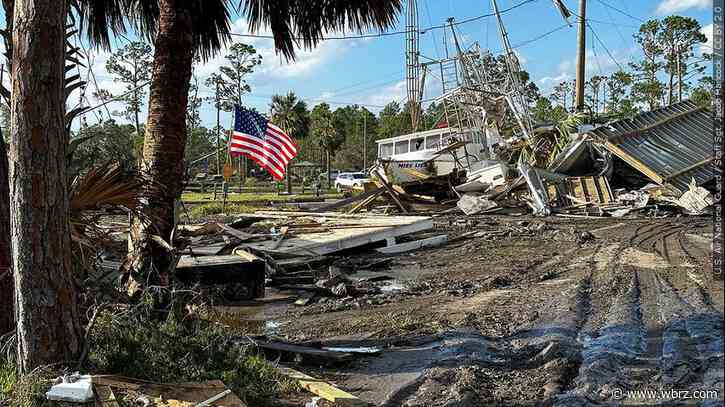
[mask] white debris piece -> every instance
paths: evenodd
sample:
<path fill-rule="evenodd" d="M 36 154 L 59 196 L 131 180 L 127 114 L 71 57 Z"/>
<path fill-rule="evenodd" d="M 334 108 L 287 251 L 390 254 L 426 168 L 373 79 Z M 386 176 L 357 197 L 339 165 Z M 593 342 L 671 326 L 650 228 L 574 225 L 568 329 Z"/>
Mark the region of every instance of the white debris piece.
<path fill-rule="evenodd" d="M 635 208 L 641 208 L 645 207 L 648 203 L 650 196 L 647 192 L 640 190 L 635 190 L 619 195 L 617 198 L 619 202 L 630 204 Z"/>
<path fill-rule="evenodd" d="M 713 195 L 708 191 L 705 188 L 696 186 L 693 179 L 693 183 L 690 184 L 690 189 L 674 202 L 685 210 L 685 212 L 691 215 L 702 215 L 708 207 L 714 205 L 715 201 Z"/>
<path fill-rule="evenodd" d="M 462 195 L 457 204 L 458 208 L 462 210 L 466 215 L 473 215 L 489 209 L 496 208 L 497 204 L 494 202 L 474 193 L 469 193 Z"/>
<path fill-rule="evenodd" d="M 86 403 L 93 400 L 92 377 L 87 375 L 81 376 L 76 374 L 71 376 L 66 375 L 62 378 L 62 382 L 51 387 L 49 391 L 46 394 L 46 398 L 51 401 L 60 401 L 82 403 Z"/>

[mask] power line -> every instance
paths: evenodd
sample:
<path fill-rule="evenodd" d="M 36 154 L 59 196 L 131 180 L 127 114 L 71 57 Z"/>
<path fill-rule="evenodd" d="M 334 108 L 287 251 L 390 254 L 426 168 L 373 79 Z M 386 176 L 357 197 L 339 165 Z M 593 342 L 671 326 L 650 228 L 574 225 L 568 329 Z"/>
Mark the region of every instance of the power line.
<path fill-rule="evenodd" d="M 605 50 L 610 59 L 615 63 L 620 70 L 624 70 L 620 64 L 618 62 L 613 56 L 602 40 L 600 38 L 590 24 L 586 23 L 589 28 L 596 39 Z"/>
<path fill-rule="evenodd" d="M 372 34 L 364 34 L 349 36 L 336 36 L 321 38 L 320 41 L 339 40 L 348 40 L 374 38 L 378 38 L 390 36 L 404 35 L 408 33 L 408 30 L 402 30 L 396 31 Z M 457 26 L 477 21 L 484 18 L 495 16 L 494 12 L 485 14 L 469 18 L 453 23 L 454 26 Z M 264 39 L 274 39 L 273 35 L 248 34 L 230 33 L 231 36 L 240 37 L 244 37 Z M 538 0 L 525 0 L 501 11 L 502 14 L 516 9 L 530 3 L 536 2 Z M 449 24 L 440 24 L 442 25 L 431 26 L 420 30 L 420 34 L 425 34 L 429 31 L 449 28 Z M 303 38 L 297 37 L 293 40 L 300 41 L 306 40 Z"/>
<path fill-rule="evenodd" d="M 632 15 L 620 9 L 608 4 L 601 0 L 597 0 L 598 2 L 604 6 L 620 13 L 630 18 L 643 23 L 646 22 L 646 21 L 638 17 Z"/>

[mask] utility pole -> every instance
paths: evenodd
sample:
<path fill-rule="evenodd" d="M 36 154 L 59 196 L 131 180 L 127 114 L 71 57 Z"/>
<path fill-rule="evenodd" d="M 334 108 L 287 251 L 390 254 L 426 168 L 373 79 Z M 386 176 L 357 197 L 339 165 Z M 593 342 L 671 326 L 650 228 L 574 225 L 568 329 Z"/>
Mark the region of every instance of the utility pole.
<path fill-rule="evenodd" d="M 216 94 L 215 94 L 217 114 L 216 133 L 216 154 L 217 170 L 216 175 L 221 174 L 220 157 L 220 152 L 219 154 L 220 148 L 220 103 L 219 92 L 220 84 L 217 79 L 216 86 Z"/>
<path fill-rule="evenodd" d="M 368 166 L 367 165 L 367 141 L 366 122 L 367 114 L 366 116 L 367 111 L 363 108 L 363 170 L 366 170 Z"/>
<path fill-rule="evenodd" d="M 576 85 L 575 110 L 581 113 L 584 109 L 584 94 L 585 89 L 584 84 L 585 80 L 586 46 L 586 0 L 579 0 L 579 16 L 578 41 L 576 75 Z"/>
<path fill-rule="evenodd" d="M 682 72 L 681 61 L 680 46 L 679 42 L 675 44 L 675 57 L 677 58 L 676 65 L 677 72 L 678 78 L 678 102 L 682 102 L 683 85 L 682 82 Z"/>

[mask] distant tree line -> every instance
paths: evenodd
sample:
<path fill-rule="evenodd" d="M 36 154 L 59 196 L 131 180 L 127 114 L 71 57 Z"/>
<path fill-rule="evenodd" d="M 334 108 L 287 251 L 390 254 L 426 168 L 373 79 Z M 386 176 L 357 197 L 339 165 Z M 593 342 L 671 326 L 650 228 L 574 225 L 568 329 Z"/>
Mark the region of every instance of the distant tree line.
<path fill-rule="evenodd" d="M 632 116 L 641 112 L 652 110 L 678 102 L 688 98 L 703 106 L 710 106 L 714 82 L 711 76 L 706 74 L 706 68 L 711 60 L 711 53 L 705 52 L 698 54 L 696 50 L 707 42 L 707 38 L 701 31 L 702 27 L 696 19 L 673 15 L 660 20 L 654 19 L 644 22 L 633 36 L 636 44 L 641 49 L 641 58 L 624 66 L 609 75 L 592 75 L 585 84 L 585 94 L 586 112 L 590 120 L 599 122 Z M 574 110 L 575 82 L 565 81 L 556 85 L 548 98 L 539 98 L 534 106 L 534 115 L 537 120 L 547 122 L 561 121 Z"/>

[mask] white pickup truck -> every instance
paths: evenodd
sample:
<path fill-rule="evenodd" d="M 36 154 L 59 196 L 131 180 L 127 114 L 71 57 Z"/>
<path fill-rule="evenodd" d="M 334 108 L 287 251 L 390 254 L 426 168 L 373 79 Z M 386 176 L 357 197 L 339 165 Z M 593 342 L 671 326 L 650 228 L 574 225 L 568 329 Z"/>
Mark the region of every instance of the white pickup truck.
<path fill-rule="evenodd" d="M 350 189 L 362 187 L 364 183 L 372 181 L 363 173 L 361 172 L 356 172 L 352 173 L 342 173 L 338 175 L 334 182 L 335 189 L 339 192 Z"/>

